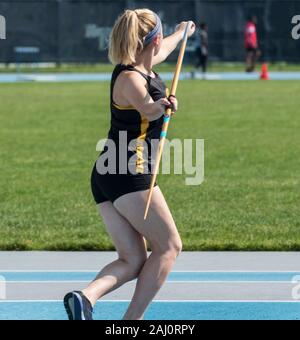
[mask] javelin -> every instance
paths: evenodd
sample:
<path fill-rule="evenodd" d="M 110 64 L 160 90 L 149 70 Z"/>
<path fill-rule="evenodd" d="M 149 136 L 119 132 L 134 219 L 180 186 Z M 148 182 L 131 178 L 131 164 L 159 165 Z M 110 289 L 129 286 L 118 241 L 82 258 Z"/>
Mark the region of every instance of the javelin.
<path fill-rule="evenodd" d="M 171 115 L 172 113 L 172 108 L 168 108 L 165 114 L 164 121 L 160 138 L 159 146 L 158 151 L 156 157 L 154 170 L 148 195 L 146 207 L 144 216 L 144 220 L 146 220 L 148 213 L 150 205 L 154 187 L 158 173 L 161 159 L 164 147 L 168 129 Z M 186 26 L 181 47 L 180 50 L 174 75 L 170 92 L 170 96 L 175 96 L 178 84 L 180 72 L 181 72 L 182 65 L 188 38 L 188 30 L 192 23 L 193 22 L 189 21 Z"/>

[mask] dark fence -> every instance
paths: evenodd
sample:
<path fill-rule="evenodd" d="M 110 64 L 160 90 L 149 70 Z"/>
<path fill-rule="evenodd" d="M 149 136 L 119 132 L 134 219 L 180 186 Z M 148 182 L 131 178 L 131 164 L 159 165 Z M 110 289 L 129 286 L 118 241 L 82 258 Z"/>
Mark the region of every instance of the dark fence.
<path fill-rule="evenodd" d="M 298 62 L 300 57 L 300 40 L 293 40 L 291 34 L 293 26 L 291 22 L 294 15 L 300 14 L 300 1 L 280 0 L 252 0 L 183 0 L 179 1 L 171 0 L 132 1 L 124 0 L 105 1 L 91 0 L 84 1 L 80 0 L 12 0 L 6 1 L 0 0 L 0 14 L 6 18 L 7 29 L 6 40 L 0 40 L 0 62 L 30 61 L 51 62 L 92 62 L 107 61 L 107 42 L 110 30 L 117 16 L 126 8 L 150 8 L 157 12 L 162 18 L 164 25 L 165 35 L 171 32 L 179 21 L 191 19 L 197 22 L 206 21 L 209 27 L 210 55 L 213 60 L 228 61 L 239 61 L 244 59 L 243 32 L 247 16 L 255 13 L 258 17 L 258 30 L 261 48 L 265 58 L 272 61 L 281 60 L 293 62 Z M 36 47 L 39 53 L 16 53 L 16 47 Z M 193 40 L 189 41 L 189 52 L 193 52 Z"/>

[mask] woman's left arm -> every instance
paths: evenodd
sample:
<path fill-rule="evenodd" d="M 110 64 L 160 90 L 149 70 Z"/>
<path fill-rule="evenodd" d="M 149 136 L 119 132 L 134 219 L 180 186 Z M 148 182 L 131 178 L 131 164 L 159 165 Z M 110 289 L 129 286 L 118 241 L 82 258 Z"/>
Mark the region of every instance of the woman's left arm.
<path fill-rule="evenodd" d="M 184 34 L 187 22 L 181 22 L 176 28 L 176 32 L 171 35 L 163 39 L 161 48 L 158 54 L 154 57 L 153 61 L 153 65 L 156 65 L 165 61 L 168 57 L 176 48 L 179 43 L 182 39 Z M 195 24 L 193 23 L 190 28 L 188 34 L 189 37 L 193 35 L 195 31 Z"/>

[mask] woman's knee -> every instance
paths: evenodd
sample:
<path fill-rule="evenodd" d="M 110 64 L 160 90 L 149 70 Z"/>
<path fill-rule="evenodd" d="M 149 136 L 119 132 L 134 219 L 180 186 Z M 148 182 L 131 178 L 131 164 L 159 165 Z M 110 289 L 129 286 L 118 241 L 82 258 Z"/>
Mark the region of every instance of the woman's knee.
<path fill-rule="evenodd" d="M 175 259 L 179 256 L 182 251 L 182 246 L 183 248 L 182 242 L 179 236 L 175 239 L 171 240 L 171 241 L 168 248 L 168 252 L 173 256 L 175 256 Z"/>
<path fill-rule="evenodd" d="M 166 257 L 171 260 L 176 260 L 176 259 L 180 254 L 182 250 L 182 242 L 179 236 L 175 237 L 173 237 L 169 239 L 166 243 L 158 244 L 157 245 L 153 244 L 152 249 L 153 252 L 165 257 Z"/>
<path fill-rule="evenodd" d="M 119 254 L 119 260 L 123 261 L 127 265 L 128 269 L 128 275 L 129 275 L 131 279 L 135 279 L 138 276 L 147 260 L 147 254 L 146 250 L 142 251 L 134 253 L 134 252 L 124 254 Z"/>

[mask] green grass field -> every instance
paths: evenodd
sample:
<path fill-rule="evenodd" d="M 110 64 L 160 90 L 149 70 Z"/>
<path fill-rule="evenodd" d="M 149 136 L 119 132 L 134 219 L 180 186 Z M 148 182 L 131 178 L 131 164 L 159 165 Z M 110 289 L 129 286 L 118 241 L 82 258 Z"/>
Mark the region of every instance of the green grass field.
<path fill-rule="evenodd" d="M 300 250 L 300 215 L 299 211 L 300 195 L 300 146 L 299 83 L 290 81 L 278 82 L 241 81 L 219 82 L 184 81 L 180 83 L 179 90 L 180 110 L 171 123 L 169 138 L 205 138 L 205 182 L 198 187 L 185 186 L 184 175 L 167 175 L 159 177 L 159 183 L 169 203 L 182 236 L 185 250 Z M 0 84 L 0 154 L 1 158 L 0 195 L 0 249 L 97 250 L 108 250 L 113 248 L 92 200 L 89 183 L 91 169 L 97 157 L 95 146 L 98 140 L 106 136 L 109 123 L 109 83 L 32 84 Z"/>

